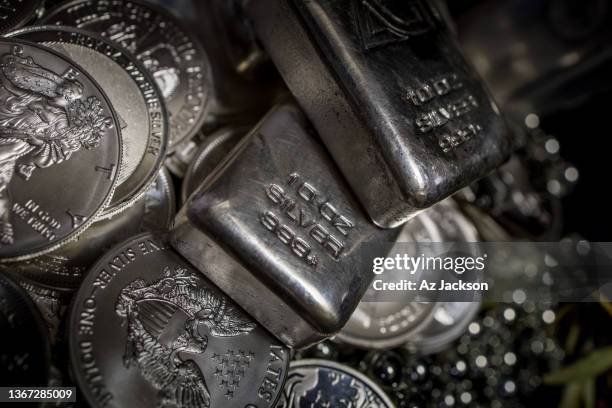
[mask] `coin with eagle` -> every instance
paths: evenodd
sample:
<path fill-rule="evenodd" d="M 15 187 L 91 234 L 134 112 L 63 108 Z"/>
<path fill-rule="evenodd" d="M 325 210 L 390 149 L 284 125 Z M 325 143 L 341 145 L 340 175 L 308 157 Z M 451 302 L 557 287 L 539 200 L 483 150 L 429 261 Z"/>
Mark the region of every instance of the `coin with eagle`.
<path fill-rule="evenodd" d="M 92 407 L 237 407 L 273 407 L 280 394 L 288 370 L 289 350 L 258 324 L 192 266 L 170 248 L 164 235 L 144 234 L 130 239 L 111 250 L 90 270 L 76 296 L 70 318 L 69 342 L 72 367 L 80 389 Z"/>

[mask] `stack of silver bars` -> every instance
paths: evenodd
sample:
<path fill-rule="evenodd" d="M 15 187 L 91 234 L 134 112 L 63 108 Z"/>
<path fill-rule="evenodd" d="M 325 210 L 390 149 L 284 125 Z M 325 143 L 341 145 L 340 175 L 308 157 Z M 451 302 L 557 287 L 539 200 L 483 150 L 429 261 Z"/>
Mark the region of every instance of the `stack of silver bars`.
<path fill-rule="evenodd" d="M 534 189 L 523 157 L 513 152 L 543 140 L 532 136 L 534 118 L 511 127 L 460 48 L 443 1 L 408 0 L 203 0 L 174 3 L 114 0 L 0 0 L 0 272 L 1 386 L 77 386 L 77 407 L 332 407 L 509 406 L 522 380 L 493 365 L 516 366 L 518 357 L 507 343 L 499 344 L 489 357 L 483 349 L 490 336 L 501 336 L 525 311 L 507 304 L 501 313 L 478 314 L 481 302 L 360 302 L 373 280 L 371 260 L 364 256 L 374 244 L 388 249 L 396 242 L 471 242 L 521 238 L 498 220 L 513 211 L 540 221 L 539 231 L 524 231 L 522 237 L 537 238 L 554 230 L 556 219 L 544 202 L 555 198 Z M 477 380 L 495 373 L 505 376 L 492 385 Z M 524 201 L 508 202 L 520 192 L 530 208 L 519 208 Z M 492 214 L 494 204 L 506 209 Z"/>

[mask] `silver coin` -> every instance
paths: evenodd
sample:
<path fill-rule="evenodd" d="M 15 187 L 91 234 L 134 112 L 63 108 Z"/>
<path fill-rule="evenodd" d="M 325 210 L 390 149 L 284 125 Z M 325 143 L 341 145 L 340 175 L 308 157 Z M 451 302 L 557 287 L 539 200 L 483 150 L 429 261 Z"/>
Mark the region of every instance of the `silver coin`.
<path fill-rule="evenodd" d="M 193 136 L 204 122 L 210 94 L 211 72 L 207 56 L 198 40 L 182 27 L 181 23 L 164 10 L 151 4 L 138 1 L 113 0 L 107 1 L 75 0 L 63 4 L 54 9 L 43 19 L 43 23 L 73 26 L 97 33 L 121 44 L 141 61 L 155 79 L 164 96 L 170 119 L 170 138 L 169 151 L 173 151 L 178 143 Z"/>
<path fill-rule="evenodd" d="M 168 138 L 168 119 L 162 96 L 153 79 L 142 65 L 124 49 L 112 42 L 85 31 L 69 27 L 51 26 L 39 26 L 26 28 L 7 34 L 9 36 L 46 45 L 67 56 L 78 64 L 97 80 L 108 96 L 120 120 L 123 149 L 123 156 L 118 178 L 118 184 L 110 204 L 99 217 L 108 217 L 132 205 L 146 190 L 156 177 L 165 157 Z"/>
<path fill-rule="evenodd" d="M 422 354 L 430 354 L 442 351 L 465 332 L 468 326 L 473 320 L 478 312 L 480 307 L 480 302 L 443 302 L 438 304 L 434 314 L 434 318 L 430 322 L 423 330 L 407 341 L 406 346 L 409 349 Z"/>
<path fill-rule="evenodd" d="M 14 263 L 0 264 L 0 271 L 6 271 L 31 281 L 57 290 L 74 291 L 81 282 L 84 274 L 102 254 L 116 244 L 138 233 L 167 229 L 171 225 L 175 211 L 175 194 L 169 174 L 163 169 L 153 184 L 136 204 L 127 210 L 110 219 L 96 222 L 75 241 L 68 244 L 56 251 L 28 260 Z"/>
<path fill-rule="evenodd" d="M 273 407 L 280 394 L 288 368 L 289 350 L 248 316 L 233 302 L 168 246 L 165 237 L 145 234 L 130 239 L 107 253 L 89 272 L 78 292 L 70 318 L 70 352 L 72 368 L 81 390 L 92 407 L 229 407 Z"/>
<path fill-rule="evenodd" d="M 410 298 L 403 302 L 376 301 L 382 295 L 371 287 L 366 291 L 365 299 L 358 306 L 347 323 L 342 330 L 335 338 L 339 341 L 359 347 L 378 349 L 390 348 L 401 345 L 426 327 L 433 318 L 436 307 L 435 303 L 414 302 Z M 402 243 L 413 242 L 441 242 L 441 236 L 440 231 L 427 212 L 422 212 L 404 225 L 397 240 L 399 247 L 392 248 L 388 256 L 393 258 L 396 253 L 404 253 L 406 249 L 401 247 Z M 420 281 L 422 273 L 417 272 L 413 275 L 397 277 L 399 278 Z M 395 272 L 391 271 L 386 274 L 403 273 L 403 271 Z M 395 278 L 389 278 L 390 282 Z"/>
<path fill-rule="evenodd" d="M 406 347 L 422 354 L 429 354 L 441 351 L 462 335 L 478 312 L 481 302 L 476 301 L 472 302 L 439 302 L 433 318 L 426 327 L 408 340 Z M 479 237 L 475 227 L 461 212 L 453 199 L 447 199 L 426 211 L 442 232 L 443 242 L 477 242 Z"/>
<path fill-rule="evenodd" d="M 43 0 L 2 0 L 0 3 L 0 33 L 4 33 L 11 30 L 24 26 L 35 18 L 38 10 L 42 7 Z"/>
<path fill-rule="evenodd" d="M 454 200 L 449 198 L 430 208 L 427 213 L 436 224 L 442 233 L 441 242 L 479 242 L 479 236 L 476 228 L 472 222 L 463 214 Z"/>
<path fill-rule="evenodd" d="M 276 408 L 319 408 L 336 407 L 393 408 L 393 404 L 387 395 L 371 380 L 363 374 L 345 365 L 325 360 L 307 359 L 291 362 L 290 370 L 285 383 L 282 397 Z"/>
<path fill-rule="evenodd" d="M 30 258 L 53 250 L 74 239 L 88 227 L 109 203 L 116 185 L 122 150 L 119 123 L 110 102 L 103 91 L 87 72 L 59 53 L 33 44 L 2 38 L 0 47 L 0 261 L 6 261 Z"/>
<path fill-rule="evenodd" d="M 183 141 L 177 145 L 172 153 L 166 158 L 165 163 L 166 168 L 175 176 L 180 179 L 184 178 L 186 171 L 198 150 L 201 141 L 197 136 Z"/>
<path fill-rule="evenodd" d="M 202 144 L 199 149 L 186 172 L 181 191 L 181 201 L 184 203 L 187 199 L 213 170 L 217 167 L 248 131 L 249 127 L 227 127 L 217 131 L 209 136 Z"/>

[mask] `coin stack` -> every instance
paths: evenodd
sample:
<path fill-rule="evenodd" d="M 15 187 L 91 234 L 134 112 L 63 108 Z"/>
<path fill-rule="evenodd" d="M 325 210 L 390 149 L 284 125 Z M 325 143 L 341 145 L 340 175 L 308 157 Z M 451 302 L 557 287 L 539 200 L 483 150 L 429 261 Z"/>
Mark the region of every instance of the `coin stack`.
<path fill-rule="evenodd" d="M 142 0 L 6 0 L 0 3 L 0 262 L 0 386 L 77 386 L 77 407 L 395 407 L 520 404 L 516 394 L 539 385 L 529 370 L 530 354 L 516 351 L 510 324 L 528 329 L 549 366 L 563 358 L 556 344 L 542 333 L 555 316 L 551 305 L 481 310 L 481 302 L 385 302 L 367 291 L 372 276 L 365 259 L 373 242 L 392 252 L 395 242 L 474 242 L 496 236 L 475 220 L 508 200 L 487 190 L 504 171 L 521 177 L 521 189 L 528 190 L 528 166 L 518 158 L 476 184 L 472 183 L 503 163 L 512 145 L 499 110 L 456 46 L 442 12 L 426 2 L 356 2 L 350 9 L 330 0 L 307 2 L 213 0 L 156 4 Z M 502 220 L 496 224 L 502 232 L 513 233 Z M 547 232 L 555 220 L 545 219 Z M 547 316 L 533 323 L 533 315 Z"/>

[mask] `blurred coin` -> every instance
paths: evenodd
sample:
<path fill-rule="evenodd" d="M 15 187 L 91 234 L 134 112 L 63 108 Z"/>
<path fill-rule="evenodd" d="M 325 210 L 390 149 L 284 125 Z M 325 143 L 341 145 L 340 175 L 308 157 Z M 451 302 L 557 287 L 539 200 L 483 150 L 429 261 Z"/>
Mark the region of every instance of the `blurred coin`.
<path fill-rule="evenodd" d="M 441 233 L 441 238 L 442 242 L 470 242 L 475 243 L 479 241 L 479 236 L 476 228 L 470 219 L 469 219 L 462 213 L 457 204 L 451 197 L 430 208 L 427 212 L 431 219 L 435 222 Z"/>
<path fill-rule="evenodd" d="M 480 306 L 480 302 L 443 302 L 438 304 L 432 321 L 421 332 L 416 333 L 414 337 L 408 340 L 407 347 L 422 354 L 430 354 L 440 352 L 463 334 L 478 312 Z"/>
<path fill-rule="evenodd" d="M 276 408 L 306 408 L 343 407 L 393 408 L 393 405 L 389 398 L 374 382 L 364 375 L 348 366 L 325 360 L 306 359 L 297 361 L 291 363 L 290 370 L 285 383 L 282 397 Z"/>
<path fill-rule="evenodd" d="M 117 0 L 94 2 L 87 0 L 75 0 L 63 4 L 51 10 L 42 21 L 47 24 L 57 24 L 73 26 L 97 33 L 120 44 L 132 53 L 140 60 L 155 79 L 164 97 L 170 118 L 170 138 L 169 151 L 173 151 L 178 143 L 193 136 L 199 129 L 205 119 L 210 92 L 211 75 L 208 58 L 198 40 L 183 28 L 180 22 L 162 8 L 138 1 L 129 1 Z"/>
<path fill-rule="evenodd" d="M 371 286 L 343 329 L 336 337 L 340 341 L 359 347 L 380 349 L 398 346 L 404 343 L 427 325 L 433 317 L 436 305 L 435 303 L 415 302 L 408 294 L 405 301 L 399 302 L 383 301 L 384 293 L 374 290 Z M 439 229 L 426 212 L 422 212 L 404 225 L 397 241 L 399 245 L 391 250 L 388 257 L 393 258 L 397 254 L 404 254 L 408 247 L 402 247 L 402 243 L 430 242 L 441 242 L 441 235 Z M 384 274 L 394 276 L 385 280 L 390 282 L 401 279 L 420 281 L 421 275 L 418 271 L 412 275 L 405 271 L 388 271 Z M 398 274 L 397 279 L 394 274 Z"/>
<path fill-rule="evenodd" d="M 138 233 L 167 229 L 171 224 L 175 210 L 175 196 L 170 176 L 166 170 L 162 169 L 154 183 L 149 188 L 146 193 L 134 206 L 110 219 L 96 222 L 75 241 L 70 243 L 56 251 L 28 260 L 14 263 L 0 264 L 0 271 L 10 272 L 20 277 L 55 289 L 72 291 L 76 289 L 81 282 L 84 274 L 102 254 L 114 245 Z"/>
<path fill-rule="evenodd" d="M 0 334 L 0 384 L 7 387 L 12 386 L 24 387 L 33 386 L 46 386 L 48 382 L 50 359 L 50 349 L 45 325 L 35 305 L 25 292 L 13 281 L 4 274 L 0 274 Z"/>
<path fill-rule="evenodd" d="M 289 350 L 267 332 L 167 245 L 164 237 L 144 233 L 127 241 L 111 250 L 90 270 L 78 292 L 70 318 L 70 354 L 74 373 L 81 390 L 92 407 L 150 407 L 154 406 L 181 407 L 273 407 L 280 394 L 287 371 Z"/>
<path fill-rule="evenodd" d="M 67 56 L 88 72 L 102 87 L 111 101 L 120 121 L 123 146 L 123 158 L 118 177 L 118 184 L 110 204 L 99 217 L 107 217 L 121 211 L 134 204 L 156 177 L 164 160 L 168 137 L 168 120 L 161 93 L 144 67 L 126 50 L 114 43 L 90 33 L 70 27 L 50 26 L 26 27 L 8 34 L 9 36 L 46 45 Z"/>
<path fill-rule="evenodd" d="M 434 317 L 424 329 L 408 339 L 408 347 L 423 354 L 429 354 L 441 351 L 465 332 L 469 324 L 475 317 L 480 307 L 480 301 L 473 302 L 440 302 L 434 313 Z M 426 211 L 439 228 L 442 234 L 442 242 L 478 242 L 478 235 L 474 226 L 460 211 L 452 199 L 447 199 Z"/>
<path fill-rule="evenodd" d="M 42 6 L 44 0 L 2 0 L 0 3 L 0 33 L 4 33 L 11 30 L 16 29 L 25 25 L 37 17 L 37 13 Z"/>
<path fill-rule="evenodd" d="M 207 176 L 211 174 L 216 167 L 224 160 L 239 141 L 248 131 L 249 127 L 227 127 L 217 131 L 211 135 L 203 142 L 186 172 L 181 191 L 181 201 L 184 203 L 192 192 L 202 183 Z"/>
<path fill-rule="evenodd" d="M 33 44 L 3 38 L 0 42 L 0 176 L 0 260 L 4 261 L 30 258 L 53 250 L 74 239 L 88 227 L 109 203 L 116 185 L 122 152 L 119 123 L 110 102 L 103 91 L 87 72 L 59 53 Z"/>

